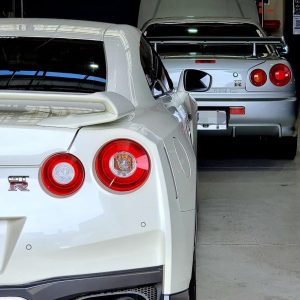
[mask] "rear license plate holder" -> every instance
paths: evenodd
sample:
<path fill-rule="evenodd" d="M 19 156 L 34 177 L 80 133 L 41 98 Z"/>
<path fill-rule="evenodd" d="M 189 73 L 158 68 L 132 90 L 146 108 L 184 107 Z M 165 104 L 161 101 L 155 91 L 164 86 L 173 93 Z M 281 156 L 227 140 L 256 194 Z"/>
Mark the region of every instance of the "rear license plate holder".
<path fill-rule="evenodd" d="M 227 114 L 225 110 L 199 110 L 197 116 L 197 129 L 200 130 L 226 130 L 227 128 Z"/>

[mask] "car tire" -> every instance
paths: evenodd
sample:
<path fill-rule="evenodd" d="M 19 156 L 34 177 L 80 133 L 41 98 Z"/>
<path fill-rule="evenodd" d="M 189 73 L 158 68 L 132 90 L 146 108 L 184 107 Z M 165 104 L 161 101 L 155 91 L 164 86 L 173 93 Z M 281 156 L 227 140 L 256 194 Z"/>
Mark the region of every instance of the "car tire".
<path fill-rule="evenodd" d="M 192 274 L 190 283 L 189 288 L 189 300 L 195 300 L 197 299 L 196 294 L 196 256 L 194 252 L 193 265 L 192 270 Z"/>
<path fill-rule="evenodd" d="M 292 160 L 294 159 L 297 153 L 297 136 L 295 137 L 287 137 L 281 138 L 280 143 L 280 153 L 282 158 Z"/>

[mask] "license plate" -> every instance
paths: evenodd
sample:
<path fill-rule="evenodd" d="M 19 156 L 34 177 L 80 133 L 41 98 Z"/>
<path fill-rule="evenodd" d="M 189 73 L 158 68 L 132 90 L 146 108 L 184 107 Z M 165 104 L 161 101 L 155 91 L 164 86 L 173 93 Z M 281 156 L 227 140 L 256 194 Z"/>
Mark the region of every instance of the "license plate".
<path fill-rule="evenodd" d="M 227 128 L 227 118 L 226 111 L 224 110 L 215 110 L 209 111 L 198 111 L 198 116 L 197 129 L 200 130 L 226 130 Z"/>

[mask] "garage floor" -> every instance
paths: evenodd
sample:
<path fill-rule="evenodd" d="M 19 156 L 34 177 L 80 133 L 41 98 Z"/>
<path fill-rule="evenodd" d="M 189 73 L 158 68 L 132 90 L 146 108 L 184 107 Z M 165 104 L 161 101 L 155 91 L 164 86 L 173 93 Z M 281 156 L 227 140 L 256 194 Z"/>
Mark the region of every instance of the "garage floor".
<path fill-rule="evenodd" d="M 242 145 L 241 149 L 235 149 L 236 153 L 229 151 L 230 155 L 221 156 L 217 153 L 209 158 L 200 157 L 198 169 L 198 196 L 199 206 L 197 252 L 197 300 L 300 300 L 300 155 L 293 161 L 270 159 L 266 157 L 255 158 L 260 150 L 258 145 L 258 152 L 253 154 L 253 145 Z"/>

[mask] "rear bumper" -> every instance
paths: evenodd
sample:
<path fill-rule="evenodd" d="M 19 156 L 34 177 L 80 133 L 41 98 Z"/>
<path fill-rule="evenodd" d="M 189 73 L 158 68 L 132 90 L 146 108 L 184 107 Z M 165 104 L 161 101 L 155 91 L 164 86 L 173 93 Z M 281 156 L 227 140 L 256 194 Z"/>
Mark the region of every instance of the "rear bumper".
<path fill-rule="evenodd" d="M 270 99 L 262 99 L 248 100 L 234 99 L 230 101 L 222 99 L 197 99 L 198 110 L 217 110 L 225 110 L 227 113 L 227 130 L 198 130 L 198 133 L 202 135 L 209 135 L 242 136 L 266 136 L 283 137 L 296 136 L 297 132 L 298 101 L 296 97 L 288 97 L 290 98 Z M 230 107 L 245 107 L 245 115 L 230 115 L 229 111 Z"/>
<path fill-rule="evenodd" d="M 133 270 L 121 272 L 105 273 L 88 275 L 65 277 L 45 280 L 24 285 L 12 286 L 0 286 L 0 300 L 4 297 L 15 297 L 27 300 L 54 300 L 67 299 L 69 300 L 78 299 L 87 295 L 95 295 L 107 294 L 112 295 L 112 300 L 120 298 L 122 295 L 139 294 L 142 299 L 156 300 L 161 297 L 161 288 L 160 288 L 163 278 L 163 267 L 158 267 Z"/>

